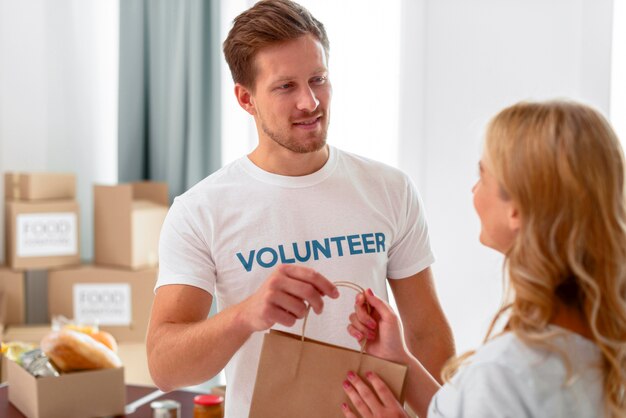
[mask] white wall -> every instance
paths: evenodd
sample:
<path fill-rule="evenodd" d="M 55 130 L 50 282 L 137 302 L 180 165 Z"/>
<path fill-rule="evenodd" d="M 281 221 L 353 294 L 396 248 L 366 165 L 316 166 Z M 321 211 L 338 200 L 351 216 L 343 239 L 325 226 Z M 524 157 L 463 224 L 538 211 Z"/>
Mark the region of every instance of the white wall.
<path fill-rule="evenodd" d="M 626 145 L 626 47 L 626 1 L 618 1 L 614 3 L 613 24 L 612 55 L 611 86 L 611 99 L 610 110 L 611 122 L 624 148 Z"/>
<path fill-rule="evenodd" d="M 331 44 L 330 69 L 334 92 L 329 142 L 339 147 L 397 165 L 411 176 L 421 191 L 429 221 L 432 243 L 437 259 L 434 269 L 439 295 L 456 337 L 458 352 L 480 345 L 492 316 L 501 303 L 502 257 L 478 243 L 479 223 L 473 211 L 471 188 L 476 179 L 484 126 L 490 117 L 503 107 L 520 100 L 566 97 L 588 102 L 608 114 L 609 100 L 612 12 L 613 0 L 395 0 L 387 2 L 347 0 L 341 2 L 321 0 L 301 0 L 302 4 L 326 25 Z M 230 73 L 223 63 L 223 163 L 228 162 L 250 151 L 256 143 L 256 133 L 250 117 L 239 108 L 234 98 Z M 235 16 L 252 4 L 254 0 L 234 0 L 223 3 L 223 38 Z"/>
<path fill-rule="evenodd" d="M 117 181 L 117 100 L 119 3 L 115 1 L 93 0 L 0 0 L 0 133 L 0 172 L 11 170 L 58 171 L 74 172 L 77 176 L 78 198 L 81 205 L 81 249 L 83 259 L 90 259 L 93 253 L 92 230 L 92 188 L 94 182 L 112 183 Z M 0 260 L 4 259 L 4 241 L 0 240 Z M 4 235 L 4 222 L 0 226 L 0 236 Z M 0 184 L 0 196 L 5 185 Z M 1 207 L 0 218 L 5 210 Z"/>
<path fill-rule="evenodd" d="M 399 85 L 398 80 L 400 44 L 400 28 L 398 24 L 401 8 L 401 0 L 342 0 L 297 0 L 324 24 L 330 41 L 329 75 L 333 88 L 333 96 L 328 141 L 334 146 L 396 166 L 398 155 L 397 141 L 398 133 L 397 116 L 399 104 L 397 100 Z M 228 67 L 223 59 L 222 66 L 222 98 L 223 102 L 222 123 L 222 163 L 226 164 L 250 152 L 257 145 L 257 134 L 252 118 L 237 104 L 233 91 L 233 82 Z M 255 0 L 230 0 L 222 2 L 222 41 L 226 38 L 233 18 L 254 4 Z"/>
<path fill-rule="evenodd" d="M 496 312 L 500 302 L 502 274 L 501 269 L 502 258 L 478 243 L 479 223 L 473 209 L 471 188 L 477 178 L 477 163 L 480 156 L 483 130 L 489 118 L 503 107 L 520 100 L 566 97 L 590 103 L 608 115 L 609 96 L 612 0 L 506 0 L 433 0 L 416 3 L 411 0 L 404 0 L 404 31 L 402 56 L 404 61 L 402 106 L 400 116 L 400 166 L 413 177 L 421 191 L 427 211 L 433 247 L 437 258 L 434 269 L 439 295 L 454 331 L 459 352 L 480 345 L 492 315 Z"/>
<path fill-rule="evenodd" d="M 335 90 L 331 143 L 368 155 L 356 145 L 342 145 L 343 137 L 360 138 L 351 128 L 372 125 L 367 140 L 386 149 L 373 153 L 393 162 L 397 157 L 398 165 L 411 175 L 421 190 L 430 223 L 432 242 L 438 260 L 434 267 L 440 297 L 454 329 L 460 351 L 479 345 L 490 318 L 500 302 L 501 257 L 477 243 L 479 224 L 473 212 L 470 189 L 475 180 L 484 124 L 501 108 L 518 100 L 566 97 L 584 100 L 608 114 L 612 9 L 612 0 L 401 0 L 399 30 L 383 34 L 377 33 L 381 26 L 357 10 L 363 2 L 347 1 L 335 6 L 328 2 L 302 1 L 326 24 L 331 40 L 331 68 Z M 77 172 L 82 215 L 83 259 L 92 257 L 92 183 L 117 181 L 117 84 L 118 2 L 105 0 L 0 0 L 0 170 L 59 170 Z M 235 103 L 228 69 L 224 70 L 225 162 L 249 151 L 256 141 L 250 118 Z M 222 2 L 226 29 L 233 17 L 253 2 L 248 0 Z M 397 125 L 378 125 L 375 109 L 382 106 L 400 110 Z M 370 63 L 383 60 L 399 62 L 399 81 L 396 72 L 389 74 L 372 73 Z M 383 20 L 398 16 L 397 0 L 386 10 L 377 10 Z M 361 119 L 342 117 L 351 107 L 364 109 Z M 389 103 L 389 90 L 399 93 L 398 103 Z M 352 74 L 365 75 L 370 84 L 355 80 Z M 351 49 L 360 51 L 358 60 L 348 57 Z M 235 126 L 248 126 L 240 139 Z"/>

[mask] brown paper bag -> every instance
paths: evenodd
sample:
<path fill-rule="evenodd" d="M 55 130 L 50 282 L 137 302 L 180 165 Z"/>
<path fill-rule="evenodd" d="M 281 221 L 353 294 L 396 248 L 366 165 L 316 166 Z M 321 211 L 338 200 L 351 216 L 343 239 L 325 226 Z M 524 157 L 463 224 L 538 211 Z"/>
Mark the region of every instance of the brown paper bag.
<path fill-rule="evenodd" d="M 387 384 L 398 400 L 402 403 L 404 399 L 404 384 L 407 371 L 407 366 L 385 360 L 354 350 L 317 341 L 281 331 L 271 330 L 264 337 L 252 400 L 249 418 L 343 418 L 341 403 L 351 404 L 341 385 L 350 370 L 360 374 L 370 370 L 380 376 Z"/>

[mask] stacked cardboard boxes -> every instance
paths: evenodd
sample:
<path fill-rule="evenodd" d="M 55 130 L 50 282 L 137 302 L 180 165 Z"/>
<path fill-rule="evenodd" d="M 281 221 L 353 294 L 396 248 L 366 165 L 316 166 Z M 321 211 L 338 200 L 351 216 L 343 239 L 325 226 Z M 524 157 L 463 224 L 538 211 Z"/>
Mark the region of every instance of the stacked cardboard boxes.
<path fill-rule="evenodd" d="M 44 269 L 77 264 L 80 262 L 79 239 L 79 204 L 75 201 L 76 191 L 76 182 L 74 174 L 44 173 L 5 173 L 5 202 L 6 262 L 11 269 Z"/>
<path fill-rule="evenodd" d="M 20 269 L 48 269 L 48 313 L 51 318 L 62 315 L 77 322 L 98 324 L 100 328 L 111 333 L 118 341 L 120 357 L 124 365 L 122 369 L 88 371 L 66 374 L 58 378 L 35 378 L 6 358 L 2 361 L 9 383 L 9 401 L 29 416 L 37 417 L 115 415 L 123 413 L 125 399 L 124 382 L 134 384 L 153 384 L 148 371 L 145 340 L 157 274 L 158 241 L 161 227 L 169 206 L 167 186 L 161 183 L 137 183 L 114 186 L 95 186 L 94 191 L 94 224 L 95 264 L 80 265 L 78 238 L 79 209 L 75 200 L 75 183 L 73 175 L 23 174 L 10 173 L 5 176 L 7 262 L 12 270 L 0 268 L 0 318 L 10 325 L 4 334 L 3 341 L 23 341 L 37 344 L 50 330 L 50 325 L 34 326 L 16 325 L 24 322 L 24 276 Z M 71 399 L 67 399 L 68 388 L 72 388 Z M 70 412 L 67 405 L 73 405 Z"/>
<path fill-rule="evenodd" d="M 167 183 L 143 182 L 112 186 L 94 186 L 94 204 L 95 264 L 133 270 L 156 266 L 158 259 L 158 245 L 160 229 L 168 210 L 169 203 Z"/>
<path fill-rule="evenodd" d="M 0 337 L 4 332 L 5 327 L 23 323 L 25 319 L 25 289 L 24 276 L 23 272 L 11 270 L 5 267 L 0 266 Z M 0 352 L 0 383 L 6 381 L 6 369 L 3 365 L 3 357 Z"/>
<path fill-rule="evenodd" d="M 169 202 L 167 185 L 163 183 L 143 182 L 111 186 L 94 186 L 94 264 L 50 271 L 48 279 L 49 289 L 48 305 L 50 317 L 61 315 L 85 323 L 97 323 L 100 328 L 111 333 L 118 341 L 120 357 L 125 365 L 126 383 L 153 384 L 148 371 L 145 340 L 157 276 L 158 244 L 160 230 L 168 210 Z"/>
<path fill-rule="evenodd" d="M 0 326 L 10 326 L 24 323 L 25 319 L 25 289 L 24 276 L 23 272 L 13 270 L 0 266 Z"/>
<path fill-rule="evenodd" d="M 79 204 L 75 201 L 76 191 L 76 182 L 74 174 L 34 172 L 27 173 L 9 172 L 4 175 L 5 196 L 5 259 L 8 267 L 0 266 L 0 325 L 4 331 L 5 327 L 20 327 L 25 321 L 25 280 L 24 269 L 43 269 L 78 264 L 80 260 L 79 241 Z M 0 380 L 6 379 L 6 367 L 2 367 Z"/>

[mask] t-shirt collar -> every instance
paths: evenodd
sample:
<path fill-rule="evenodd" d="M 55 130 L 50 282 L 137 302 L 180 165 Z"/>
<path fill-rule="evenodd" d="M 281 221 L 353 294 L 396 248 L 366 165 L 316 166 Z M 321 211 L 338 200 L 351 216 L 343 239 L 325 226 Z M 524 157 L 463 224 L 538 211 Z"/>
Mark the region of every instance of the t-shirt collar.
<path fill-rule="evenodd" d="M 300 176 L 286 176 L 268 172 L 255 165 L 246 155 L 240 159 L 241 165 L 245 172 L 254 178 L 265 183 L 278 186 L 292 188 L 300 188 L 313 186 L 327 179 L 333 172 L 337 164 L 337 150 L 333 147 L 329 145 L 329 157 L 325 164 L 317 171 L 308 175 Z"/>

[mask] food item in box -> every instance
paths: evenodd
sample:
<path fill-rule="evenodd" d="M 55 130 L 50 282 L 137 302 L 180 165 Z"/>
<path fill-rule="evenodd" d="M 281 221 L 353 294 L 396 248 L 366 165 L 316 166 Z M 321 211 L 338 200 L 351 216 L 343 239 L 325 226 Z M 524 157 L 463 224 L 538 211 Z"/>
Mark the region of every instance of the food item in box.
<path fill-rule="evenodd" d="M 118 349 L 118 345 L 113 335 L 108 332 L 100 330 L 97 324 L 76 323 L 73 319 L 69 319 L 62 315 L 53 317 L 52 322 L 52 326 L 53 330 L 57 331 L 61 329 L 68 329 L 81 332 L 89 335 L 93 338 L 102 343 L 112 350 L 117 353 Z"/>
<path fill-rule="evenodd" d="M 20 362 L 25 369 L 31 374 L 36 377 L 44 377 L 51 376 L 58 377 L 59 373 L 50 362 L 48 357 L 43 353 L 41 349 L 36 349 L 23 353 L 20 357 Z"/>
<path fill-rule="evenodd" d="M 21 355 L 26 352 L 30 351 L 36 348 L 34 344 L 27 343 L 19 341 L 13 341 L 11 342 L 4 342 L 0 343 L 0 353 L 1 353 L 10 360 L 14 361 L 20 364 Z"/>
<path fill-rule="evenodd" d="M 103 331 L 99 331 L 93 333 L 87 334 L 89 335 L 106 346 L 114 352 L 117 353 L 118 347 L 117 343 L 114 337 L 109 332 Z"/>
<path fill-rule="evenodd" d="M 112 350 L 102 343 L 93 338 L 87 334 L 68 329 L 63 329 L 59 331 L 53 331 L 41 340 L 41 348 L 60 371 L 65 372 L 105 368 L 114 368 L 122 366 L 121 360 Z"/>

